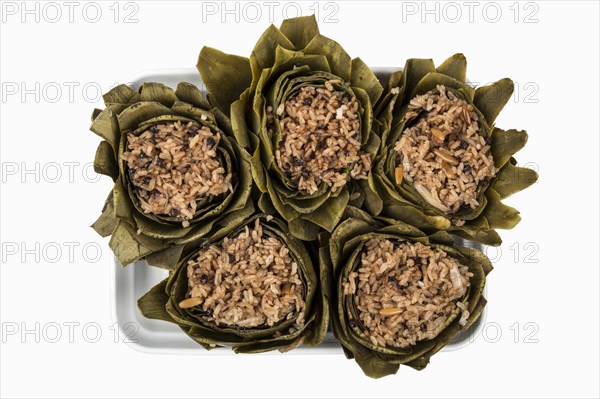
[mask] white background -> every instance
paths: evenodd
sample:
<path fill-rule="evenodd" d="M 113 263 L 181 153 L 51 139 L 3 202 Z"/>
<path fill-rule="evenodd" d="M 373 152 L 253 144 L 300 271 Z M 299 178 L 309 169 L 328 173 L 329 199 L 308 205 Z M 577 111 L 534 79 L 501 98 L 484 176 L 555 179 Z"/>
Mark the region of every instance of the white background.
<path fill-rule="evenodd" d="M 269 8 L 277 26 L 284 17 L 283 3 L 253 5 L 191 2 L 141 1 L 126 3 L 28 3 L 4 1 L 0 31 L 2 98 L 0 114 L 2 176 L 1 199 L 1 393 L 3 397 L 277 397 L 289 395 L 296 397 L 511 397 L 598 397 L 599 348 L 598 167 L 599 106 L 598 95 L 599 6 L 597 2 L 456 2 L 451 4 L 430 2 L 334 2 L 317 6 L 322 33 L 339 41 L 352 56 L 359 56 L 370 66 L 403 66 L 406 57 L 432 57 L 437 63 L 456 52 L 464 52 L 469 61 L 469 79 L 483 84 L 507 76 L 518 84 L 518 93 L 497 120 L 498 127 L 528 129 L 529 145 L 517 155 L 519 162 L 539 169 L 539 183 L 506 201 L 520 210 L 524 219 L 513 231 L 504 231 L 501 252 L 490 250 L 496 268 L 489 277 L 486 333 L 461 350 L 437 354 L 421 373 L 403 366 L 397 375 L 374 381 L 364 376 L 357 365 L 341 356 L 178 356 L 142 354 L 115 340 L 109 287 L 113 259 L 107 244 L 88 227 L 98 215 L 112 182 L 106 177 L 98 178 L 88 167 L 100 139 L 87 130 L 92 109 L 101 106 L 98 90 L 104 91 L 146 69 L 193 67 L 203 44 L 246 56 L 270 21 Z M 298 6 L 307 15 L 316 9 L 312 2 L 301 2 L 284 10 L 293 17 Z M 96 7 L 103 13 L 96 23 Z M 224 6 L 235 12 L 223 14 Z"/>

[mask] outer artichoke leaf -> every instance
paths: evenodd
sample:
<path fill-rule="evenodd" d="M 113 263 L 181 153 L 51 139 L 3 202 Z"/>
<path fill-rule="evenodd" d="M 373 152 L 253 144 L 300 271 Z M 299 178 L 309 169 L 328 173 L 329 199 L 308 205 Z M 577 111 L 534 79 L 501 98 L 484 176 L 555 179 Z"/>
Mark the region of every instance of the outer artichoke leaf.
<path fill-rule="evenodd" d="M 275 51 L 278 45 L 290 50 L 294 50 L 294 45 L 282 32 L 273 25 L 271 25 L 262 35 L 256 44 L 252 52 L 250 59 L 252 74 L 252 78 L 253 86 L 264 69 L 272 67 L 274 63 Z"/>
<path fill-rule="evenodd" d="M 126 106 L 118 104 L 109 106 L 94 118 L 90 127 L 90 130 L 102 138 L 110 143 L 114 150 L 115 154 L 117 154 L 119 143 L 121 137 L 116 115 L 126 108 Z"/>
<path fill-rule="evenodd" d="M 104 103 L 107 105 L 110 104 L 128 104 L 136 100 L 139 96 L 137 92 L 127 85 L 122 84 L 115 87 L 105 94 L 103 96 Z"/>
<path fill-rule="evenodd" d="M 438 243 L 447 246 L 452 246 L 454 242 L 454 241 L 452 237 L 448 232 L 444 231 L 435 231 L 434 233 L 429 235 L 429 238 L 430 242 L 434 243 Z"/>
<path fill-rule="evenodd" d="M 407 59 L 403 73 L 403 81 L 405 85 L 405 93 L 409 94 L 413 92 L 418 83 L 429 73 L 435 72 L 435 66 L 432 59 Z M 409 97 L 412 98 L 413 96 Z"/>
<path fill-rule="evenodd" d="M 425 233 L 424 233 L 419 229 L 409 224 L 398 221 L 391 225 L 383 227 L 378 230 L 381 234 L 390 234 L 398 236 L 406 236 L 414 238 L 422 237 L 426 237 Z"/>
<path fill-rule="evenodd" d="M 319 230 L 319 226 L 311 222 L 300 217 L 297 217 L 289 221 L 289 231 L 293 236 L 305 241 L 312 241 L 316 239 L 318 235 Z"/>
<path fill-rule="evenodd" d="M 378 215 L 382 212 L 383 208 L 383 201 L 377 192 L 375 186 L 373 175 L 372 173 L 369 173 L 366 180 L 359 180 L 358 183 L 365 198 L 364 205 L 369 212 L 374 215 Z"/>
<path fill-rule="evenodd" d="M 347 248 L 348 251 L 352 251 L 356 249 L 353 245 L 347 246 L 347 244 L 352 238 L 362 236 L 375 230 L 377 225 L 376 223 L 372 222 L 370 223 L 366 221 L 352 218 L 342 221 L 332 234 L 329 245 L 331 253 L 330 254 L 334 269 L 334 274 L 337 274 L 338 268 L 342 266 L 341 262 L 342 251 Z"/>
<path fill-rule="evenodd" d="M 465 325 L 461 326 L 461 330 L 467 330 L 473 326 L 479 319 L 488 301 L 481 295 L 474 308 L 470 312 L 469 318 L 467 320 Z"/>
<path fill-rule="evenodd" d="M 493 188 L 497 191 L 501 199 L 503 199 L 530 186 L 537 181 L 539 176 L 534 170 L 527 168 L 517 167 L 515 158 L 511 158 L 502 168 L 499 172 L 493 184 Z"/>
<path fill-rule="evenodd" d="M 366 357 L 360 356 L 355 356 L 355 360 L 365 374 L 370 377 L 375 379 L 383 377 L 390 375 L 396 374 L 399 369 L 400 365 L 387 362 L 380 359 L 372 354 Z"/>
<path fill-rule="evenodd" d="M 178 99 L 173 89 L 164 85 L 164 84 L 153 82 L 149 82 L 143 84 L 140 91 L 140 101 L 147 102 L 157 102 L 169 107 L 171 107 Z"/>
<path fill-rule="evenodd" d="M 166 284 L 168 279 L 165 279 L 152 288 L 137 301 L 138 308 L 143 316 L 149 319 L 162 320 L 173 323 L 174 321 L 167 311 L 165 306 L 168 300 L 168 296 L 165 291 Z"/>
<path fill-rule="evenodd" d="M 296 49 L 304 49 L 314 37 L 320 33 L 315 15 L 310 16 L 293 18 L 284 20 L 281 25 L 280 30 L 293 44 Z"/>
<path fill-rule="evenodd" d="M 199 108 L 198 108 L 187 102 L 178 101 L 173 104 L 171 108 L 173 113 L 184 116 L 194 121 L 199 124 L 213 129 L 210 130 L 216 131 L 220 131 L 221 129 L 217 127 L 215 116 L 211 111 Z M 161 118 L 153 118 L 155 120 Z"/>
<path fill-rule="evenodd" d="M 473 99 L 474 104 L 483 115 L 488 125 L 492 127 L 498 115 L 504 107 L 512 95 L 514 90 L 514 85 L 511 79 L 505 78 L 492 84 L 480 87 L 475 90 L 474 101 Z"/>
<path fill-rule="evenodd" d="M 176 95 L 180 101 L 188 103 L 198 108 L 205 109 L 210 109 L 211 105 L 210 104 L 199 89 L 194 85 L 188 82 L 180 82 L 177 86 L 175 92 Z"/>
<path fill-rule="evenodd" d="M 263 80 L 263 86 L 271 84 L 274 86 L 281 85 L 280 81 L 287 77 L 299 76 L 315 71 L 331 72 L 330 65 L 326 56 L 319 54 L 306 54 L 303 52 L 289 50 L 280 46 L 276 48 L 275 63 L 269 75 L 269 79 Z M 277 79 L 277 83 L 273 84 L 272 79 Z"/>
<path fill-rule="evenodd" d="M 374 134 L 370 134 L 373 120 L 372 113 L 372 108 L 369 96 L 368 96 L 367 92 L 360 88 L 354 86 L 353 91 L 360 105 L 361 117 L 361 145 L 368 147 L 364 149 L 372 155 L 376 150 L 380 142 L 378 137 Z M 369 141 L 369 140 L 372 135 L 374 137 Z"/>
<path fill-rule="evenodd" d="M 199 239 L 204 237 L 210 232 L 213 227 L 215 220 L 211 218 L 211 219 L 207 220 L 202 223 L 195 224 L 189 232 L 189 233 L 182 237 L 183 238 L 176 239 L 175 238 L 173 242 L 178 245 L 188 244 L 198 240 Z"/>
<path fill-rule="evenodd" d="M 376 104 L 383 92 L 383 87 L 379 80 L 369 67 L 359 58 L 352 59 L 351 65 L 352 71 L 350 79 L 352 86 L 358 87 L 366 91 L 370 98 L 371 104 Z"/>
<path fill-rule="evenodd" d="M 149 254 L 166 248 L 167 246 L 163 241 L 142 235 L 138 235 L 133 227 L 123 220 L 120 220 L 112 234 L 109 245 L 122 266 L 126 266 L 131 263 L 144 257 Z"/>
<path fill-rule="evenodd" d="M 251 149 L 251 142 L 249 138 L 249 133 L 245 118 L 246 106 L 250 92 L 246 90 L 240 97 L 240 99 L 234 102 L 231 106 L 231 122 L 234 135 L 237 141 L 241 147 L 247 150 Z"/>
<path fill-rule="evenodd" d="M 112 190 L 107 199 L 103 208 L 101 216 L 97 219 L 91 227 L 102 237 L 106 237 L 112 234 L 117 225 L 119 219 L 115 217 L 114 213 L 113 198 L 113 193 Z"/>
<path fill-rule="evenodd" d="M 317 54 L 326 56 L 333 74 L 345 81 L 350 81 L 352 66 L 352 62 L 351 58 L 341 45 L 335 41 L 319 34 L 314 37 L 306 47 L 304 51 L 307 54 Z"/>
<path fill-rule="evenodd" d="M 260 195 L 258 201 L 258 206 L 260 210 L 266 214 L 270 214 L 271 215 L 276 213 L 277 212 L 270 199 L 270 197 L 268 193 L 260 193 Z"/>
<path fill-rule="evenodd" d="M 410 94 L 409 97 L 411 99 L 418 95 L 422 95 L 430 91 L 435 90 L 438 85 L 443 85 L 449 88 L 454 88 L 469 99 L 472 97 L 473 88 L 472 88 L 463 82 L 441 73 L 433 72 L 426 75 L 414 88 L 412 92 L 405 91 Z"/>
<path fill-rule="evenodd" d="M 94 162 L 94 170 L 95 172 L 109 176 L 115 181 L 118 176 L 119 172 L 114 153 L 114 149 L 108 141 L 102 141 L 99 145 L 96 152 Z"/>
<path fill-rule="evenodd" d="M 502 203 L 500 195 L 492 188 L 488 188 L 486 191 L 486 197 L 488 200 L 488 206 L 482 211 L 482 216 L 486 218 L 489 224 L 492 229 L 497 228 L 510 229 L 517 225 L 521 219 L 517 210 Z"/>
<path fill-rule="evenodd" d="M 504 131 L 504 130 L 494 127 L 491 137 L 492 138 L 491 151 L 495 166 L 499 169 L 503 167 L 516 152 L 523 148 L 527 141 L 528 137 L 527 133 L 524 131 L 520 131 L 513 129 Z"/>
<path fill-rule="evenodd" d="M 329 307 L 323 294 L 321 292 L 316 299 L 316 308 L 314 325 L 312 329 L 306 337 L 303 343 L 307 345 L 314 346 L 319 345 L 324 339 L 326 335 L 328 329 L 329 323 Z"/>
<path fill-rule="evenodd" d="M 261 145 L 259 142 L 252 156 L 251 161 L 251 168 L 253 179 L 256 184 L 257 188 L 263 193 L 268 191 L 268 187 L 270 179 L 267 174 L 263 166 L 261 159 L 260 150 Z"/>
<path fill-rule="evenodd" d="M 252 74 L 249 61 L 247 58 L 224 53 L 218 50 L 206 46 L 201 49 L 198 61 L 197 66 L 203 82 L 206 87 L 209 94 L 209 100 L 225 114 L 229 116 L 231 104 L 238 99 L 241 94 L 250 86 L 252 79 Z"/>
<path fill-rule="evenodd" d="M 436 72 L 447 75 L 461 82 L 465 82 L 466 78 L 467 66 L 467 62 L 466 58 L 462 53 L 458 53 L 445 60 L 441 65 L 437 67 Z"/>
<path fill-rule="evenodd" d="M 452 233 L 460 237 L 471 240 L 476 241 L 483 244 L 491 246 L 499 246 L 502 242 L 502 241 L 499 235 L 495 230 L 483 229 L 478 230 L 476 229 L 469 228 L 465 225 L 456 230 L 452 231 Z"/>
<path fill-rule="evenodd" d="M 133 206 L 130 199 L 128 191 L 123 186 L 121 181 L 122 177 L 116 181 L 113 190 L 113 197 L 115 213 L 115 216 L 120 218 L 131 219 L 133 211 Z"/>
<path fill-rule="evenodd" d="M 146 256 L 146 260 L 149 265 L 157 267 L 168 270 L 173 270 L 181 256 L 184 248 L 181 244 L 176 246 L 173 246 L 158 252 Z"/>
<path fill-rule="evenodd" d="M 182 228 L 181 222 L 172 224 L 160 223 L 147 217 L 149 215 L 141 214 L 137 212 L 133 212 L 133 219 L 135 220 L 136 226 L 140 231 L 142 233 L 150 237 L 164 239 L 172 239 L 184 237 L 186 235 L 191 231 L 193 227 Z"/>
<path fill-rule="evenodd" d="M 134 130 L 142 123 L 152 118 L 172 114 L 171 110 L 162 104 L 155 102 L 138 102 L 124 109 L 118 116 L 118 120 L 121 131 L 123 133 Z"/>
<path fill-rule="evenodd" d="M 339 222 L 343 214 L 349 199 L 349 194 L 347 189 L 345 186 L 337 197 L 331 197 L 321 206 L 312 212 L 302 215 L 303 219 L 308 220 L 330 232 L 332 231 Z"/>

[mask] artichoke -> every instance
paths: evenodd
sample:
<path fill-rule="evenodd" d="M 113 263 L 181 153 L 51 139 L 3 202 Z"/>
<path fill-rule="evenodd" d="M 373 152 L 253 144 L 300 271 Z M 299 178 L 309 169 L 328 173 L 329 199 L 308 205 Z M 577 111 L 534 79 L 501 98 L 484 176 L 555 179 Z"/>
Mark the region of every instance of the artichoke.
<path fill-rule="evenodd" d="M 390 224 L 386 219 L 373 220 L 363 212 L 355 210 L 336 229 L 320 250 L 321 262 L 330 268 L 330 274 L 322 274 L 322 286 L 330 303 L 333 331 L 348 358 L 354 358 L 367 376 L 377 378 L 396 373 L 402 363 L 419 370 L 428 364 L 430 357 L 446 345 L 461 330 L 466 330 L 479 318 L 486 303 L 482 295 L 486 276 L 492 269 L 490 260 L 477 250 L 454 246 L 447 233 L 441 232 L 428 236 L 416 228 L 400 222 Z"/>
<path fill-rule="evenodd" d="M 210 233 L 231 229 L 231 225 L 248 217 L 253 213 L 253 203 L 249 201 L 252 185 L 251 169 L 249 155 L 239 147 L 233 138 L 230 119 L 217 108 L 213 108 L 194 85 L 183 82 L 174 90 L 158 83 L 144 83 L 138 92 L 125 85 L 116 87 L 104 95 L 105 110 L 94 110 L 91 130 L 104 139 L 97 148 L 94 164 L 95 171 L 112 177 L 114 186 L 105 203 L 102 214 L 92 227 L 103 237 L 111 235 L 109 245 L 123 266 L 145 257 L 150 264 L 165 267 L 175 265 L 185 245 L 191 245 Z"/>
<path fill-rule="evenodd" d="M 167 278 L 139 299 L 138 303 L 141 313 L 147 318 L 164 320 L 177 324 L 189 336 L 207 350 L 220 346 L 230 346 L 237 353 L 258 353 L 277 349 L 283 352 L 290 350 L 302 344 L 317 345 L 324 339 L 328 323 L 328 309 L 318 285 L 318 279 L 307 249 L 302 242 L 290 236 L 284 221 L 260 214 L 251 217 L 226 235 L 217 235 L 183 256 Z"/>
<path fill-rule="evenodd" d="M 204 47 L 199 56 L 198 69 L 207 88 L 209 99 L 222 108 L 234 100 L 230 110 L 234 134 L 241 146 L 252 154 L 252 174 L 259 192 L 258 205 L 266 213 L 278 212 L 289 224 L 290 233 L 304 240 L 315 240 L 320 228 L 331 232 L 338 223 L 347 204 L 361 205 L 364 196 L 358 182 L 365 181 L 380 143 L 377 135 L 371 134 L 374 124 L 373 107 L 383 92 L 383 88 L 374 74 L 360 58 L 352 59 L 338 43 L 321 35 L 314 16 L 284 20 L 279 30 L 273 26 L 267 29 L 257 43 L 249 59 L 225 54 L 212 48 Z"/>
<path fill-rule="evenodd" d="M 429 232 L 440 230 L 451 232 L 459 236 L 490 245 L 498 245 L 502 242 L 495 228 L 511 229 L 520 221 L 519 212 L 501 202 L 504 198 L 533 184 L 538 177 L 535 171 L 517 166 L 513 155 L 525 145 L 528 137 L 526 131 L 503 130 L 494 126 L 496 118 L 513 93 L 513 82 L 509 79 L 502 79 L 495 83 L 474 89 L 466 81 L 466 58 L 458 53 L 436 68 L 431 60 L 409 58 L 404 69 L 391 75 L 388 89 L 376 112 L 379 122 L 377 132 L 381 139 L 381 152 L 364 186 L 366 208 L 374 215 L 381 215 L 405 222 Z"/>

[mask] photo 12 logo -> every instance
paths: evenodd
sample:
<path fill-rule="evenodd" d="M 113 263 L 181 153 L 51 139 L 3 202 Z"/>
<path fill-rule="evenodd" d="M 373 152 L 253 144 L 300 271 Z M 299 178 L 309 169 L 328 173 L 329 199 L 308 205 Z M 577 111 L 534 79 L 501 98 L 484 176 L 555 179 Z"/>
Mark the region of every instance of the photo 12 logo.
<path fill-rule="evenodd" d="M 477 22 L 496 23 L 503 21 L 511 21 L 514 23 L 523 23 L 530 24 L 539 23 L 538 14 L 540 10 L 540 5 L 536 2 L 480 2 L 476 1 L 456 2 L 438 2 L 422 1 L 418 2 L 408 1 L 402 1 L 401 21 L 404 23 L 412 22 L 429 23 L 436 22 L 455 23 L 464 22 L 473 23 Z"/>
<path fill-rule="evenodd" d="M 230 22 L 240 23 L 241 22 L 251 23 L 266 22 L 273 23 L 279 19 L 287 19 L 301 16 L 314 15 L 319 22 L 324 23 L 339 23 L 337 18 L 340 8 L 338 2 L 276 2 L 272 1 L 264 2 L 242 2 L 238 1 L 232 2 L 220 2 L 204 1 L 202 4 L 202 22 L 219 21 L 223 23 Z"/>
<path fill-rule="evenodd" d="M 115 343 L 119 343 L 134 344 L 139 342 L 137 335 L 140 329 L 138 324 L 133 322 L 120 323 L 116 322 L 111 325 L 105 326 L 93 321 L 85 322 L 66 321 L 60 322 L 55 321 L 42 323 L 38 322 L 23 322 L 7 321 L 1 323 L 1 340 L 2 344 L 19 342 L 23 344 L 42 343 L 54 344 L 57 343 L 70 343 L 81 342 L 94 344 L 103 341 L 111 341 Z"/>
<path fill-rule="evenodd" d="M 103 21 L 111 21 L 114 23 L 139 23 L 138 15 L 140 8 L 138 2 L 80 2 L 74 1 L 56 2 L 22 1 L 18 2 L 14 1 L 3 1 L 0 8 L 1 16 L 0 20 L 3 24 L 12 23 L 46 23 L 50 24 L 83 22 L 88 23 L 97 23 Z"/>

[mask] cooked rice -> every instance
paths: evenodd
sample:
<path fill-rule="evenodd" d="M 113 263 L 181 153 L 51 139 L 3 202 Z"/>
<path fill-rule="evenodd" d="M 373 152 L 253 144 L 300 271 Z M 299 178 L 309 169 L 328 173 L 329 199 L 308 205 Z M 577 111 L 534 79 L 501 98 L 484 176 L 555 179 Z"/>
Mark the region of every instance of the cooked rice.
<path fill-rule="evenodd" d="M 310 194 L 317 192 L 319 184 L 324 183 L 334 190 L 344 185 L 350 177 L 356 179 L 365 179 L 371 167 L 370 154 L 360 154 L 360 121 L 358 112 L 359 104 L 354 96 L 334 89 L 333 84 L 340 83 L 339 79 L 326 82 L 324 87 L 305 86 L 274 111 L 272 107 L 267 107 L 268 129 L 274 135 L 273 122 L 276 118 L 281 125 L 282 136 L 278 147 L 275 152 L 275 158 L 278 166 L 297 186 L 300 191 Z M 350 176 L 344 169 L 351 167 Z"/>
<path fill-rule="evenodd" d="M 359 321 L 350 321 L 351 325 L 361 325 L 361 336 L 378 346 L 383 347 L 387 346 L 405 348 L 414 345 L 419 341 L 433 339 L 443 330 L 445 321 L 454 312 L 460 309 L 461 315 L 460 324 L 464 325 L 469 316 L 468 301 L 462 301 L 470 285 L 470 279 L 473 275 L 466 267 L 440 249 L 427 246 L 420 243 L 396 242 L 386 239 L 370 239 L 366 244 L 361 256 L 361 265 L 357 272 L 351 272 L 348 279 L 344 284 L 344 295 L 352 295 L 354 303 L 359 313 Z"/>
<path fill-rule="evenodd" d="M 187 227 L 197 208 L 197 203 L 200 199 L 210 196 L 217 196 L 232 189 L 231 173 L 226 173 L 216 149 L 221 138 L 219 132 L 213 132 L 206 126 L 199 128 L 190 122 L 185 125 L 179 122 L 171 122 L 153 126 L 139 135 L 128 134 L 127 150 L 122 157 L 127 163 L 128 171 L 141 207 L 145 213 L 171 216 L 182 221 L 183 227 Z"/>
<path fill-rule="evenodd" d="M 253 230 L 246 226 L 244 231 L 235 238 L 225 238 L 221 244 L 213 245 L 200 251 L 198 256 L 188 262 L 187 271 L 189 282 L 188 297 L 199 298 L 196 309 L 203 318 L 219 325 L 249 328 L 263 326 L 272 326 L 283 320 L 296 319 L 291 332 L 303 326 L 305 307 L 303 285 L 298 273 L 298 265 L 290 255 L 290 251 L 278 238 L 263 236 L 262 227 L 257 218 Z"/>
<path fill-rule="evenodd" d="M 402 178 L 411 183 L 423 198 L 432 205 L 446 213 L 455 213 L 460 210 L 475 209 L 480 205 L 477 197 L 480 189 L 487 186 L 491 177 L 495 175 L 496 171 L 490 148 L 491 141 L 483 135 L 478 123 L 478 117 L 472 105 L 459 98 L 451 91 L 447 91 L 444 86 L 438 84 L 437 89 L 411 99 L 406 119 L 420 115 L 415 123 L 404 131 L 395 145 L 395 150 L 398 156 L 396 183 L 400 182 Z M 457 220 L 458 225 L 463 221 Z"/>

